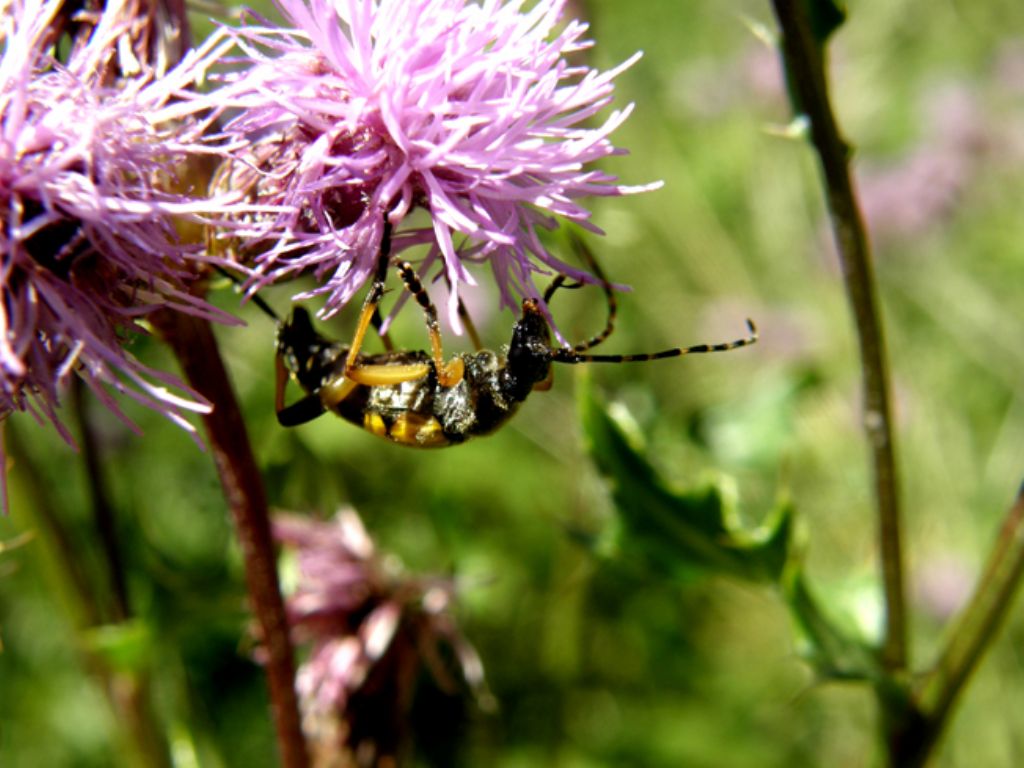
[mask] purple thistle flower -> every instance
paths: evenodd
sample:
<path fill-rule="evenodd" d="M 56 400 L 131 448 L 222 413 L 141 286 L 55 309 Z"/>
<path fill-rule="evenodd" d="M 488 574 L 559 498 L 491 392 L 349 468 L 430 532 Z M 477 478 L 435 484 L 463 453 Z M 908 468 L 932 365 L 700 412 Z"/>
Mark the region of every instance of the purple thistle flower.
<path fill-rule="evenodd" d="M 111 0 L 100 14 L 79 14 L 66 62 L 56 59 L 57 38 L 68 20 L 60 15 L 64 4 L 39 0 L 3 2 L 0 35 L 4 50 L 0 66 L 0 275 L 3 302 L 0 308 L 0 419 L 14 411 L 27 411 L 52 422 L 69 443 L 72 439 L 57 418 L 61 390 L 73 373 L 84 380 L 105 405 L 131 425 L 111 393 L 116 391 L 158 411 L 194 434 L 183 413 L 209 411 L 209 406 L 169 374 L 143 365 L 124 348 L 128 334 L 145 332 L 137 320 L 151 311 L 167 307 L 222 321 L 233 319 L 189 293 L 202 245 L 184 245 L 178 233 L 183 221 L 204 222 L 224 203 L 188 197 L 185 160 L 190 152 L 205 151 L 197 142 L 203 127 L 184 95 L 229 45 L 217 37 L 170 69 L 138 58 L 148 48 L 150 20 L 135 2 Z"/>
<path fill-rule="evenodd" d="M 589 47 L 585 24 L 573 20 L 557 31 L 564 0 L 541 0 L 526 12 L 520 0 L 489 0 L 479 5 L 460 0 L 276 0 L 294 29 L 252 24 L 232 32 L 252 67 L 228 78 L 213 97 L 222 108 L 239 110 L 222 137 L 236 160 L 223 181 L 259 201 L 291 209 L 268 224 L 255 261 L 253 289 L 312 269 L 321 285 L 297 298 L 327 293 L 324 315 L 338 311 L 364 283 L 377 261 L 385 215 L 395 228 L 393 252 L 427 244 L 422 273 L 439 260 L 451 290 L 448 305 L 452 326 L 460 328 L 457 313 L 459 287 L 476 283 L 466 264 L 485 261 L 491 268 L 505 306 L 518 307 L 518 297 L 538 295 L 533 276 L 554 271 L 585 279 L 585 274 L 552 256 L 538 238 L 537 228 L 554 229 L 557 215 L 594 229 L 578 199 L 591 195 L 618 195 L 653 189 L 657 184 L 629 188 L 590 165 L 619 152 L 608 137 L 631 113 L 632 104 L 590 129 L 584 124 L 612 101 L 614 78 L 638 59 L 639 53 L 607 73 L 567 61 L 566 56 Z M 419 208 L 429 213 L 429 223 L 414 219 L 399 226 Z"/>
<path fill-rule="evenodd" d="M 408 711 L 422 668 L 429 670 L 436 685 L 449 696 L 466 689 L 477 694 L 482 705 L 488 702 L 479 656 L 459 631 L 449 610 L 455 588 L 449 579 L 413 579 L 400 573 L 393 559 L 379 557 L 358 515 L 351 509 L 340 511 L 332 523 L 281 515 L 274 522 L 274 537 L 296 551 L 298 578 L 286 606 L 295 642 L 309 646 L 308 659 L 299 668 L 296 685 L 304 711 L 305 725 L 317 747 L 335 755 L 340 748 L 376 760 L 394 755 L 407 737 Z M 444 662 L 446 649 L 454 653 L 457 665 Z"/>

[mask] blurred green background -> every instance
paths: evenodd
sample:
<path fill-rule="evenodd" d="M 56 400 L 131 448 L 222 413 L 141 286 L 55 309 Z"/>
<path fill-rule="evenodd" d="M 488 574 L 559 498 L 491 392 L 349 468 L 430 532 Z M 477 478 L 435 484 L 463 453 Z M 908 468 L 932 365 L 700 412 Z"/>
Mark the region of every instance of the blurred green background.
<path fill-rule="evenodd" d="M 864 686 L 817 683 L 804 663 L 776 593 L 716 578 L 669 584 L 632 559 L 597 554 L 582 543 L 605 532 L 614 511 L 582 444 L 574 397 L 579 370 L 559 369 L 553 391 L 534 395 L 507 429 L 469 445 L 438 452 L 402 450 L 329 417 L 293 430 L 280 429 L 273 413 L 273 326 L 249 305 L 244 329 L 218 329 L 275 508 L 328 516 L 344 503 L 356 507 L 381 549 L 398 555 L 410 571 L 456 574 L 463 587 L 457 616 L 482 657 L 499 710 L 471 715 L 457 764 L 504 766 L 859 766 L 875 758 L 873 700 Z M 618 79 L 617 107 L 635 101 L 636 112 L 613 139 L 632 153 L 607 165 L 628 184 L 665 180 L 659 192 L 591 203 L 606 238 L 589 241 L 610 277 L 634 289 L 621 297 L 618 328 L 603 351 L 631 352 L 734 338 L 752 316 L 762 332 L 758 346 L 725 355 L 588 370 L 594 387 L 631 410 L 664 472 L 684 486 L 715 476 L 736 490 L 745 519 L 757 523 L 782 491 L 791 495 L 801 519 L 810 574 L 829 607 L 873 633 L 880 605 L 867 453 L 859 428 L 860 377 L 857 351 L 811 153 L 803 143 L 780 136 L 789 116 L 776 56 L 749 28 L 772 23 L 767 2 L 587 0 L 574 8 L 592 22 L 591 64 L 607 69 L 643 48 L 644 58 Z M 871 229 L 894 378 L 916 665 L 927 664 L 951 615 L 967 595 L 1024 471 L 1024 264 L 1024 5 L 1006 0 L 984 2 L 855 1 L 831 48 L 833 95 L 844 132 L 856 148 L 855 170 Z M 95 407 L 105 471 L 125 544 L 138 641 L 117 646 L 152 671 L 155 708 L 169 729 L 180 766 L 271 766 L 274 751 L 261 670 L 250 661 L 241 565 L 211 462 L 178 428 L 129 404 L 142 439 Z M 81 460 L 52 433 L 20 414 L 5 425 L 15 449 L 10 516 L 0 520 L 0 542 L 35 530 L 33 539 L 0 557 L 0 766 L 121 766 L 116 721 L 82 661 L 77 612 L 38 510 L 48 507 L 68 522 L 73 555 L 86 573 L 98 573 Z M 1017 610 L 969 687 L 934 763 L 939 766 L 1024 765 L 1024 624 Z M 599 294 L 577 290 L 556 300 L 560 328 L 571 338 L 588 336 L 603 320 Z M 480 331 L 493 348 L 507 342 L 513 316 L 477 314 Z M 409 308 L 393 332 L 402 347 L 424 347 L 422 320 Z M 157 344 L 141 341 L 132 349 L 146 362 L 174 367 Z M 265 298 L 280 309 L 288 292 L 275 288 Z M 344 338 L 349 312 L 330 332 Z"/>

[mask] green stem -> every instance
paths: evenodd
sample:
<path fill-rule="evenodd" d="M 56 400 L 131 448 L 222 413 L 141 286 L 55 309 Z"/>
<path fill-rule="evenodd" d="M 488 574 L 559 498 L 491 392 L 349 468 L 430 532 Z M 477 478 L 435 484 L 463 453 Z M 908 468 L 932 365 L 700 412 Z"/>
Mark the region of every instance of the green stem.
<path fill-rule="evenodd" d="M 846 287 L 857 330 L 865 397 L 864 426 L 871 450 L 886 614 L 885 634 L 881 650 L 881 662 L 886 669 L 898 673 L 908 666 L 904 573 L 902 557 L 899 487 L 895 459 L 890 388 L 886 349 L 880 321 L 870 248 L 849 169 L 849 148 L 839 132 L 830 103 L 821 46 L 812 34 L 805 10 L 806 3 L 799 0 L 772 0 L 781 31 L 781 48 L 793 97 L 809 124 L 811 141 L 820 160 L 829 211 Z"/>
<path fill-rule="evenodd" d="M 112 601 L 109 613 L 113 624 L 129 621 L 133 614 L 128 593 L 126 571 L 118 535 L 114 508 L 111 502 L 103 469 L 101 452 L 87 409 L 87 388 L 77 376 L 71 384 L 72 410 L 78 425 L 80 449 L 85 464 L 87 485 L 93 519 L 103 554 L 102 561 L 106 569 Z M 171 762 L 167 741 L 157 722 L 152 706 L 150 677 L 146 668 L 127 671 L 106 670 L 104 676 L 108 695 L 128 733 L 132 734 L 137 751 L 151 768 L 170 768 Z"/>
<path fill-rule="evenodd" d="M 153 321 L 174 351 L 191 386 L 215 406 L 213 411 L 204 417 L 204 426 L 227 503 L 233 517 L 243 556 L 251 605 L 258 623 L 282 765 L 286 768 L 305 768 L 309 763 L 294 684 L 295 670 L 287 620 L 277 575 L 276 560 L 264 487 L 250 444 L 246 427 L 214 336 L 208 322 L 192 316 L 168 311 L 153 316 Z"/>
<path fill-rule="evenodd" d="M 31 502 L 29 506 L 43 535 L 50 542 L 55 562 L 55 571 L 76 612 L 77 649 L 83 666 L 100 684 L 115 715 L 119 734 L 130 751 L 132 763 L 149 768 L 169 768 L 171 762 L 166 741 L 152 710 L 148 678 L 143 672 L 115 670 L 82 639 L 87 631 L 105 623 L 105 613 L 89 578 L 81 564 L 89 559 L 83 553 L 83 547 L 76 545 L 60 518 L 49 492 L 50 484 L 40 471 L 19 438 L 17 431 L 7 424 L 5 432 L 7 447 L 18 468 L 17 476 Z"/>
<path fill-rule="evenodd" d="M 48 478 L 44 477 L 22 439 L 18 429 L 11 423 L 4 423 L 4 436 L 6 451 L 18 471 L 10 473 L 10 478 L 17 478 L 29 501 L 25 508 L 30 510 L 37 528 L 50 546 L 55 563 L 55 570 L 61 582 L 62 591 L 68 593 L 74 622 L 78 628 L 99 626 L 103 620 L 103 612 L 95 597 L 90 578 L 83 565 L 88 559 L 81 554 L 78 543 L 74 540 L 61 521 L 49 490 L 52 486 Z"/>
<path fill-rule="evenodd" d="M 130 618 L 131 614 L 123 559 L 117 533 L 117 526 L 103 471 L 99 447 L 87 413 L 86 386 L 76 377 L 71 384 L 72 409 L 78 425 L 80 449 L 85 464 L 87 483 L 93 520 L 104 556 L 103 560 L 113 598 L 112 619 L 117 622 Z"/>
<path fill-rule="evenodd" d="M 958 619 L 934 667 L 915 686 L 914 693 L 920 720 L 919 725 L 903 737 L 899 765 L 920 765 L 941 734 L 953 703 L 970 678 L 1007 615 L 1024 574 L 1024 488 L 1022 488 L 1005 519 L 999 536 L 969 603 Z"/>

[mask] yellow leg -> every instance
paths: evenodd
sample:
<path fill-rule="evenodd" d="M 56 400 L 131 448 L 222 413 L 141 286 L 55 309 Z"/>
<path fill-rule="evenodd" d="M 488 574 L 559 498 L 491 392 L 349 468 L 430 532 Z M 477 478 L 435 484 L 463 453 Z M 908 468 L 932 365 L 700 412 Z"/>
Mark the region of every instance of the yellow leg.
<path fill-rule="evenodd" d="M 429 365 L 425 363 L 415 364 L 387 365 L 368 364 L 358 365 L 345 372 L 345 381 L 351 382 L 355 385 L 374 386 L 389 386 L 417 380 L 426 377 L 429 373 Z"/>
<path fill-rule="evenodd" d="M 347 357 L 345 369 L 346 375 L 355 367 L 367 330 L 377 316 L 378 305 L 384 293 L 388 267 L 390 262 L 391 238 L 391 224 L 385 219 L 377 267 L 369 291 L 366 296 Z"/>
<path fill-rule="evenodd" d="M 427 375 L 428 368 L 422 364 L 390 366 L 359 364 L 359 356 L 368 329 L 379 316 L 378 305 L 384 293 L 388 267 L 390 262 L 390 226 L 386 221 L 378 265 L 369 291 L 365 299 L 345 362 L 345 379 L 365 386 L 386 386 L 414 380 Z M 448 362 L 444 362 L 441 336 L 436 310 L 410 264 L 402 263 L 399 269 L 404 282 L 425 313 L 431 344 L 432 354 L 439 383 L 446 388 L 454 386 L 460 382 L 464 375 L 464 365 L 461 358 L 454 358 Z"/>
<path fill-rule="evenodd" d="M 464 375 L 464 364 L 462 358 L 456 357 L 446 363 L 444 362 L 440 330 L 435 317 L 432 323 L 428 323 L 428 329 L 430 337 L 432 352 L 439 383 L 444 387 L 449 388 L 454 386 L 460 382 Z"/>
<path fill-rule="evenodd" d="M 325 407 L 331 408 L 336 406 L 347 398 L 361 383 L 346 376 L 332 380 L 324 385 L 318 390 L 317 394 Z"/>
<path fill-rule="evenodd" d="M 283 410 L 285 406 L 285 390 L 290 374 L 286 367 L 280 355 L 277 355 L 275 362 L 275 409 L 278 413 Z"/>
<path fill-rule="evenodd" d="M 358 368 L 357 359 L 369 327 L 376 311 L 377 301 L 370 302 L 375 289 L 371 289 L 371 293 L 367 295 L 367 299 L 362 309 L 345 363 L 345 374 L 348 378 L 352 372 Z"/>
<path fill-rule="evenodd" d="M 454 386 L 461 381 L 464 375 L 464 365 L 461 358 L 454 358 L 448 362 L 444 362 L 441 334 L 436 310 L 411 264 L 404 262 L 399 267 L 400 274 L 407 288 L 420 306 L 424 313 L 431 345 L 432 355 L 439 382 L 443 387 L 449 388 Z"/>

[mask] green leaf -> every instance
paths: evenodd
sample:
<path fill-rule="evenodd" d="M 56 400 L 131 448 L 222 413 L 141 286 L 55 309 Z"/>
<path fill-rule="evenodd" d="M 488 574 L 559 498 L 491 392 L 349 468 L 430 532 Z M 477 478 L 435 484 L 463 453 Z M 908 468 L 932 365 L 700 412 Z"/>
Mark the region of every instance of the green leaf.
<path fill-rule="evenodd" d="M 610 485 L 620 519 L 620 548 L 625 556 L 640 558 L 663 573 L 682 578 L 696 568 L 758 582 L 779 582 L 789 558 L 793 516 L 789 503 L 780 503 L 763 525 L 753 529 L 743 529 L 738 522 L 736 510 L 720 484 L 706 483 L 697 488 L 682 490 L 673 488 L 645 457 L 641 439 L 630 426 L 630 418 L 620 409 L 616 415 L 596 398 L 588 385 L 582 384 L 581 414 L 592 457 Z"/>
<path fill-rule="evenodd" d="M 821 678 L 882 682 L 887 677 L 879 664 L 877 652 L 854 625 L 825 611 L 806 583 L 801 554 L 794 531 L 794 509 L 788 501 L 779 502 L 763 524 L 754 529 L 745 529 L 738 523 L 736 511 L 720 485 L 708 484 L 685 490 L 675 489 L 645 457 L 642 438 L 628 414 L 622 408 L 608 407 L 595 396 L 585 376 L 581 383 L 581 415 L 591 454 L 610 486 L 619 517 L 618 556 L 637 566 L 644 566 L 679 580 L 691 578 L 695 569 L 778 586 L 797 626 L 806 659 Z"/>
<path fill-rule="evenodd" d="M 886 676 L 879 663 L 878 656 L 870 644 L 861 639 L 855 629 L 842 623 L 826 613 L 815 596 L 808 587 L 802 565 L 795 562 L 783 581 L 783 594 L 803 641 L 805 657 L 820 677 L 830 679 L 883 681 Z"/>

